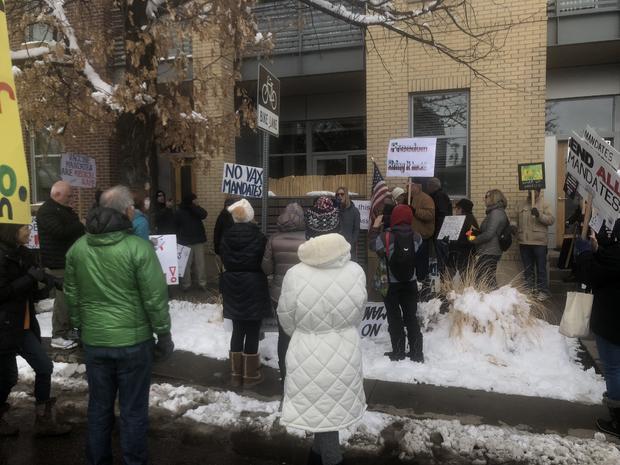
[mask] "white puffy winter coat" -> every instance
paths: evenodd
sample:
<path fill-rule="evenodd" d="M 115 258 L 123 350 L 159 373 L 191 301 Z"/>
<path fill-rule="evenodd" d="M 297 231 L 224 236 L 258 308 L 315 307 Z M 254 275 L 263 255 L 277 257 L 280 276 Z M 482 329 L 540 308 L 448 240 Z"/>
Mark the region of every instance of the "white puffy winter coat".
<path fill-rule="evenodd" d="M 361 419 L 366 408 L 365 395 L 363 388 L 362 360 L 358 330 L 367 298 L 365 274 L 361 267 L 350 260 L 350 246 L 340 234 L 329 234 L 311 239 L 300 246 L 298 252 L 301 262 L 290 269 L 285 276 L 277 310 L 280 323 L 286 333 L 292 336 L 286 357 L 286 374 L 281 424 L 313 432 L 337 431 L 345 428 Z"/>

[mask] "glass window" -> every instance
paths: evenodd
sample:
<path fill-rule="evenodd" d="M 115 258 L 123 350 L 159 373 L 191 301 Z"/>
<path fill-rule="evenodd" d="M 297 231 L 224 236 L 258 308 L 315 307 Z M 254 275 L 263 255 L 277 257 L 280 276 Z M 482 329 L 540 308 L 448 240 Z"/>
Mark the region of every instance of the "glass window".
<path fill-rule="evenodd" d="M 48 199 L 51 187 L 57 181 L 61 179 L 60 168 L 61 155 L 64 150 L 60 142 L 49 137 L 48 132 L 44 130 L 36 133 L 31 139 L 31 157 L 33 172 L 32 180 L 33 188 L 33 202 L 41 202 Z"/>
<path fill-rule="evenodd" d="M 313 121 L 312 125 L 312 147 L 314 152 L 338 151 L 351 150 L 364 150 L 366 147 L 366 139 L 364 118 L 346 118 L 347 119 Z"/>
<path fill-rule="evenodd" d="M 453 196 L 467 195 L 467 182 L 469 101 L 467 92 L 451 92 L 438 94 L 416 94 L 411 96 L 410 106 L 412 110 L 412 129 L 413 137 L 437 137 L 435 169 L 435 174 L 442 182 L 444 191 Z"/>
<path fill-rule="evenodd" d="M 302 155 L 303 156 L 270 156 L 269 163 L 269 178 L 280 178 L 294 175 L 297 176 L 303 176 L 307 174 L 306 163 L 306 157 Z"/>
<path fill-rule="evenodd" d="M 306 153 L 306 122 L 282 122 L 280 125 L 279 138 L 271 137 L 270 138 L 269 150 L 271 154 L 283 154 Z"/>
<path fill-rule="evenodd" d="M 347 160 L 345 156 L 341 158 L 334 158 L 316 159 L 316 175 L 326 176 L 331 175 L 339 175 L 347 173 Z"/>
<path fill-rule="evenodd" d="M 57 39 L 57 35 L 54 30 L 54 28 L 47 24 L 43 23 L 36 23 L 29 26 L 27 32 L 27 41 L 32 42 L 49 42 Z"/>
<path fill-rule="evenodd" d="M 581 135 L 587 124 L 592 127 L 603 136 L 613 131 L 613 125 L 614 101 L 613 97 L 598 97 L 596 98 L 584 98 L 565 100 L 550 100 L 546 102 L 546 120 L 545 127 L 547 134 L 553 134 L 563 136 L 570 136 L 574 131 Z"/>

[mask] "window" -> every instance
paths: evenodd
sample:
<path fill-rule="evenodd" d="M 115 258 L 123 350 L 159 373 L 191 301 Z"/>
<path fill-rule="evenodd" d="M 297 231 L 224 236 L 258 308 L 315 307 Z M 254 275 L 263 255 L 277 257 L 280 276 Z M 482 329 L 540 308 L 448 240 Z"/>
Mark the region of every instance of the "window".
<path fill-rule="evenodd" d="M 51 187 L 57 181 L 61 179 L 60 170 L 60 166 L 61 156 L 64 150 L 61 144 L 57 141 L 49 137 L 49 133 L 45 130 L 38 132 L 30 138 L 30 150 L 31 154 L 33 203 L 42 202 L 48 199 Z"/>
<path fill-rule="evenodd" d="M 43 23 L 35 23 L 28 26 L 26 36 L 27 42 L 50 42 L 56 40 L 58 36 L 53 27 L 47 24 Z"/>
<path fill-rule="evenodd" d="M 563 137 L 571 136 L 573 131 L 582 134 L 587 124 L 595 129 L 600 135 L 606 137 L 611 136 L 613 132 L 620 129 L 614 129 L 614 103 L 617 108 L 618 104 L 614 102 L 614 97 L 607 97 L 583 98 L 560 100 L 550 100 L 546 102 L 546 118 L 545 127 L 547 134 L 553 134 Z M 620 126 L 620 121 L 615 122 L 616 127 Z M 616 102 L 620 101 L 620 97 L 616 97 Z"/>
<path fill-rule="evenodd" d="M 435 168 L 435 176 L 441 180 L 445 192 L 452 196 L 467 196 L 468 136 L 469 110 L 469 96 L 467 91 L 411 95 L 410 103 L 411 119 L 411 132 L 414 137 L 437 137 Z"/>
<path fill-rule="evenodd" d="M 312 123 L 312 147 L 314 152 L 338 151 L 349 150 L 366 150 L 365 126 L 363 118 L 348 118 L 348 119 L 316 121 Z"/>

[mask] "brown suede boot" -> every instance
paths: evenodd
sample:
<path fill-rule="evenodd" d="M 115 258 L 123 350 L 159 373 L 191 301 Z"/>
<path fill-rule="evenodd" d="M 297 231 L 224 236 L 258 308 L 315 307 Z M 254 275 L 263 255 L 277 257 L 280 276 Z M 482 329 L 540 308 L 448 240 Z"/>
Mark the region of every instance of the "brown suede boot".
<path fill-rule="evenodd" d="M 58 436 L 67 434 L 71 432 L 71 427 L 68 425 L 59 424 L 56 419 L 55 398 L 51 398 L 45 401 L 37 401 L 35 408 L 35 426 L 34 431 L 36 436 Z"/>
<path fill-rule="evenodd" d="M 260 383 L 263 379 L 260 369 L 260 361 L 259 354 L 247 354 L 243 353 L 243 382 L 245 386 L 252 386 Z"/>
<path fill-rule="evenodd" d="M 7 413 L 11 406 L 7 403 L 3 403 L 5 404 L 0 404 L 0 437 L 7 436 L 13 436 L 19 434 L 19 428 L 8 423 L 4 418 L 5 414 Z"/>
<path fill-rule="evenodd" d="M 242 385 L 243 369 L 243 352 L 229 352 L 229 357 L 231 364 L 231 387 L 238 387 Z"/>

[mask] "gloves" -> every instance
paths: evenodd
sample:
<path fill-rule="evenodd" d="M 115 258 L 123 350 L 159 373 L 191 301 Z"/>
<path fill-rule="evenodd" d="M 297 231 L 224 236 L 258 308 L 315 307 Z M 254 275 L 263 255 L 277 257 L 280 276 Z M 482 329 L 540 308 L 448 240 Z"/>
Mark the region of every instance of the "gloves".
<path fill-rule="evenodd" d="M 28 269 L 27 274 L 36 282 L 45 282 L 46 280 L 46 274 L 45 272 L 42 268 L 33 266 Z"/>
<path fill-rule="evenodd" d="M 535 207 L 531 209 L 531 215 L 532 215 L 537 218 L 541 215 L 540 214 L 537 208 L 535 208 Z"/>
<path fill-rule="evenodd" d="M 578 256 L 585 252 L 590 251 L 592 251 L 592 246 L 590 241 L 586 239 L 581 238 L 577 238 L 575 244 L 574 248 L 577 255 Z"/>
<path fill-rule="evenodd" d="M 170 333 L 163 334 L 159 334 L 157 337 L 157 342 L 154 347 L 153 352 L 154 360 L 157 362 L 164 361 L 169 358 L 172 354 L 174 349 L 174 344 Z"/>
<path fill-rule="evenodd" d="M 56 290 L 63 291 L 64 279 L 62 278 L 56 277 L 49 274 L 46 274 L 46 281 L 47 285 L 49 288 L 54 287 Z"/>

